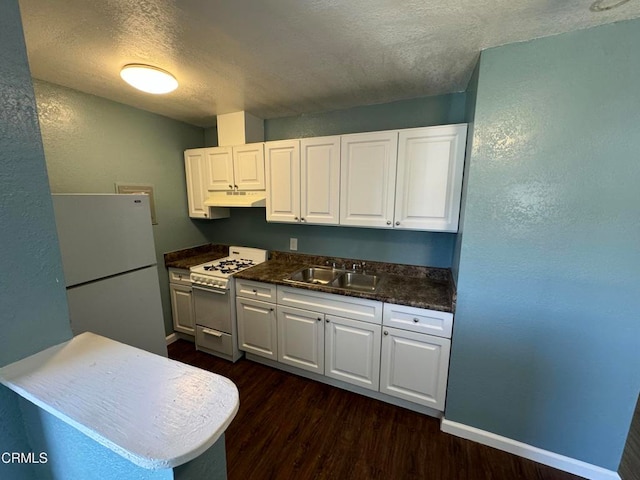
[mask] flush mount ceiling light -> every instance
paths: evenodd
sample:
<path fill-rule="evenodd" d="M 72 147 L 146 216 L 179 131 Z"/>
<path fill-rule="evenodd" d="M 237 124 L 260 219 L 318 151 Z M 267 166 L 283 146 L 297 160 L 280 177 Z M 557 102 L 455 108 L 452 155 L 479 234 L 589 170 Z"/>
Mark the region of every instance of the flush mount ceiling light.
<path fill-rule="evenodd" d="M 591 12 L 599 12 L 611 10 L 620 6 L 630 1 L 631 0 L 596 0 L 590 7 Z"/>
<path fill-rule="evenodd" d="M 120 73 L 121 78 L 126 82 L 135 88 L 148 93 L 157 94 L 163 94 L 168 93 L 174 90 L 178 87 L 178 83 L 175 77 L 168 72 L 152 66 L 141 64 L 128 64 L 123 67 Z"/>

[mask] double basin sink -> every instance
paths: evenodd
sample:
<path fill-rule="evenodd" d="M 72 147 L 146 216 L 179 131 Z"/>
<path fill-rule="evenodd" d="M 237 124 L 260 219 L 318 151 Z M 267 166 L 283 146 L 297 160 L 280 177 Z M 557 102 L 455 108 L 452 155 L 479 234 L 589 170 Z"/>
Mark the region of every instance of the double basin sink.
<path fill-rule="evenodd" d="M 346 290 L 362 292 L 375 292 L 380 284 L 382 277 L 374 274 L 359 273 L 354 271 L 341 270 L 328 267 L 311 266 L 313 267 L 306 267 L 290 275 L 285 281 L 296 284 L 304 284 L 319 285 Z"/>

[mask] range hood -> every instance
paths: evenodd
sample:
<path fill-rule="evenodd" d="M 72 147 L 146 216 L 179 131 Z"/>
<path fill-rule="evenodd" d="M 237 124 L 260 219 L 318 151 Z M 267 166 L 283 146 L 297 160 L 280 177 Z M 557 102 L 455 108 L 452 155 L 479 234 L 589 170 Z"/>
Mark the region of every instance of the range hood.
<path fill-rule="evenodd" d="M 211 192 L 209 196 L 203 204 L 207 207 L 266 207 L 266 195 L 264 191 L 230 191 L 228 192 Z"/>

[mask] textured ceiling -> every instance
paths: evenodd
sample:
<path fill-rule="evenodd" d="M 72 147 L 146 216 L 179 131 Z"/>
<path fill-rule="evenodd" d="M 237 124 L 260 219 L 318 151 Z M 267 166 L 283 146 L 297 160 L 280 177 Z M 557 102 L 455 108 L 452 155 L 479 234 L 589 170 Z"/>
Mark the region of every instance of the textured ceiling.
<path fill-rule="evenodd" d="M 480 51 L 485 48 L 640 17 L 640 0 L 632 0 L 614 10 L 597 13 L 589 11 L 590 0 L 265 0 L 60 0 L 56 1 L 20 0 L 30 66 L 34 77 L 201 126 L 214 125 L 216 114 L 245 110 L 263 119 L 339 109 L 422 96 L 464 91 Z M 156 96 L 136 91 L 119 79 L 119 69 L 127 63 L 148 63 L 170 71 L 178 78 L 181 87 L 168 95 Z"/>

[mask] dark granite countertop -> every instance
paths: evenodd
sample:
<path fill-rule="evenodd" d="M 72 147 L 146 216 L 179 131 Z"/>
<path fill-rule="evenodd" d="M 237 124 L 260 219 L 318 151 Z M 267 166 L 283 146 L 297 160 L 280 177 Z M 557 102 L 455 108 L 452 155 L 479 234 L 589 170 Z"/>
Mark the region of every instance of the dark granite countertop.
<path fill-rule="evenodd" d="M 164 258 L 165 267 L 168 268 L 188 269 L 193 266 L 212 261 L 229 255 L 229 246 L 223 245 L 219 245 L 207 244 L 177 251 L 165 253 Z"/>
<path fill-rule="evenodd" d="M 455 312 L 455 290 L 450 269 L 366 261 L 364 267 L 367 273 L 375 273 L 383 276 L 377 291 L 373 293 L 350 291 L 323 285 L 292 284 L 284 281 L 289 275 L 302 268 L 314 265 L 336 265 L 338 269 L 344 266 L 349 270 L 353 263 L 363 264 L 362 260 L 289 253 L 272 251 L 270 260 L 235 274 L 237 278 L 349 296 L 374 300 L 396 304 L 448 312 Z M 166 267 L 184 269 L 223 257 L 228 256 L 229 246 L 208 244 L 173 252 L 165 253 L 164 258 Z"/>
<path fill-rule="evenodd" d="M 272 252 L 271 260 L 242 271 L 234 275 L 237 278 L 324 292 L 374 300 L 396 304 L 448 312 L 455 312 L 455 294 L 450 269 L 384 263 L 380 262 L 366 262 L 365 268 L 367 273 L 381 274 L 383 278 L 376 292 L 372 293 L 365 292 L 349 291 L 324 285 L 306 284 L 292 284 L 283 280 L 299 269 L 312 265 L 331 265 L 335 262 L 339 268 L 344 264 L 349 268 L 354 263 L 362 263 L 358 260 L 276 252 Z"/>

